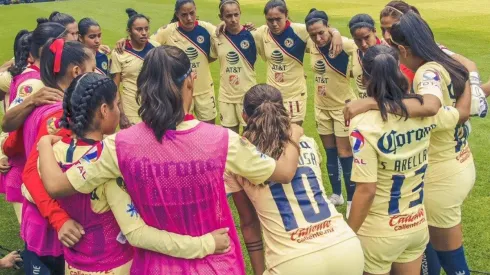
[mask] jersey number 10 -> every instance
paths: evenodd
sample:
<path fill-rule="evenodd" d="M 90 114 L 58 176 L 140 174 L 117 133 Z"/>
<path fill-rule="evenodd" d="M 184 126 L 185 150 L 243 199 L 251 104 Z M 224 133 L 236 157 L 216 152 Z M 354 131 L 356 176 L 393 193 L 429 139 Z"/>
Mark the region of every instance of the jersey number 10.
<path fill-rule="evenodd" d="M 330 217 L 331 213 L 327 202 L 324 197 L 315 173 L 310 167 L 299 167 L 291 183 L 292 188 L 301 210 L 306 221 L 310 223 L 316 223 L 324 220 Z M 270 183 L 269 185 L 272 195 L 280 213 L 286 231 L 288 232 L 299 227 L 292 208 L 284 189 L 284 185 L 277 183 Z M 308 197 L 305 187 L 304 180 L 303 180 L 305 176 L 313 193 L 314 202 Z M 317 203 L 318 208 L 318 212 L 313 208 L 312 203 Z"/>
<path fill-rule="evenodd" d="M 390 193 L 389 210 L 388 208 L 389 215 L 394 215 L 400 213 L 399 206 L 399 201 L 401 197 L 401 189 L 405 179 L 405 175 L 395 175 L 392 177 L 393 181 L 392 189 Z M 415 171 L 415 175 L 422 175 L 422 182 L 413 189 L 412 192 L 416 192 L 419 191 L 419 198 L 416 200 L 410 202 L 409 208 L 411 208 L 422 203 L 424 194 L 423 191 L 425 173 L 427 168 L 427 163 L 419 169 Z"/>

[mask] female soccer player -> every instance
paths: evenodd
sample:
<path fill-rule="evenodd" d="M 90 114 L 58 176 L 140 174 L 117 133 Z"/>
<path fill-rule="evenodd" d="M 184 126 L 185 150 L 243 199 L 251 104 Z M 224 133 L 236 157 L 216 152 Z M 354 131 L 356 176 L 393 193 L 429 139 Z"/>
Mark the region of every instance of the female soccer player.
<path fill-rule="evenodd" d="M 300 156 L 295 175 L 290 185 L 268 182 L 261 185 L 252 184 L 245 178 L 233 175 L 227 175 L 226 180 L 228 191 L 234 192 L 233 197 L 239 213 L 243 235 L 256 274 L 362 274 L 364 260 L 361 247 L 358 239 L 326 196 L 322 181 L 320 164 L 321 160 L 317 145 L 312 138 L 302 136 L 299 143 Z M 243 115 L 247 125 L 244 134 L 258 149 L 276 159 L 282 155 L 286 144 L 291 143 L 289 135 L 291 124 L 288 114 L 283 104 L 281 93 L 275 88 L 266 84 L 255 86 L 245 94 Z M 264 231 L 266 269 L 263 262 L 263 249 L 261 227 Z"/>
<path fill-rule="evenodd" d="M 355 159 L 352 180 L 356 182 L 357 186 L 348 223 L 358 235 L 362 243 L 366 262 L 364 270 L 365 274 L 414 274 L 420 272 L 423 253 L 429 238 L 424 206 L 424 190 L 428 198 L 429 182 L 424 186 L 424 178 L 427 170 L 431 170 L 430 155 L 434 141 L 432 137 L 452 131 L 457 123 L 463 123 L 468 119 L 471 95 L 468 89 L 456 105 L 457 110 L 451 107 L 443 107 L 436 116 L 423 119 L 409 118 L 407 107 L 402 100 L 408 98 L 415 98 L 423 103 L 422 95 L 408 94 L 408 83 L 398 68 L 398 57 L 396 51 L 387 46 L 376 46 L 369 49 L 363 59 L 363 63 L 368 95 L 377 102 L 379 110 L 369 112 L 359 115 L 352 120 L 350 126 L 351 143 L 355 154 Z M 418 27 L 414 32 L 421 32 Z"/>
<path fill-rule="evenodd" d="M 214 33 L 212 34 L 213 42 L 216 45 L 217 57 L 220 63 L 220 72 L 219 105 L 221 125 L 225 127 L 229 128 L 238 133 L 240 126 L 246 125 L 242 118 L 243 104 L 243 96 L 250 88 L 256 84 L 256 75 L 254 69 L 258 53 L 255 41 L 251 32 L 246 29 L 240 24 L 241 12 L 240 5 L 237 0 L 221 0 L 219 5 L 220 15 L 220 19 L 226 24 L 226 28 L 225 32 L 218 36 Z"/>
<path fill-rule="evenodd" d="M 57 11 L 53 11 L 50 15 L 48 19 L 50 23 L 51 22 L 58 23 L 64 26 L 65 26 L 67 34 L 66 39 L 69 40 L 74 41 L 78 41 L 79 37 L 79 30 L 78 25 L 75 19 L 71 15 L 63 13 L 61 13 Z"/>
<path fill-rule="evenodd" d="M 190 115 L 194 84 L 190 60 L 183 51 L 173 46 L 162 46 L 150 51 L 145 60 L 138 81 L 138 97 L 141 104 L 140 114 L 144 122 L 106 138 L 98 154 L 98 158 L 88 162 L 82 160 L 78 162 L 64 174 L 56 163 L 50 137 L 40 140 L 40 173 L 47 191 L 53 197 L 67 196 L 79 192 L 87 194 L 105 182 L 122 176 L 125 180 L 126 188 L 141 216 L 146 223 L 159 229 L 187 235 L 200 236 L 220 228 L 229 227 L 231 240 L 231 251 L 225 254 L 209 257 L 202 260 L 183 260 L 157 254 L 138 248 L 131 268 L 134 274 L 156 273 L 183 274 L 200 274 L 217 273 L 244 274 L 244 265 L 238 238 L 227 202 L 223 179 L 224 170 L 246 177 L 256 184 L 268 180 L 286 183 L 293 177 L 299 155 L 293 143 L 286 145 L 283 155 L 277 162 L 261 153 L 252 145 L 233 131 L 198 121 Z M 292 141 L 297 143 L 303 130 L 293 127 Z M 147 146 L 140 146 L 143 140 Z"/>
<path fill-rule="evenodd" d="M 72 240 L 64 240 L 65 274 L 93 274 L 103 272 L 114 274 L 129 274 L 133 252 L 133 246 L 181 258 L 200 258 L 211 254 L 224 252 L 230 243 L 224 228 L 197 238 L 160 231 L 146 225 L 136 211 L 129 196 L 125 191 L 122 178 L 110 181 L 90 194 L 79 194 L 57 201 L 51 200 L 45 191 L 37 170 L 37 154 L 34 150 L 35 159 L 33 173 L 23 176 L 27 188 L 42 212 L 47 203 L 50 208 L 58 208 L 58 215 L 65 210 L 82 225 L 85 234 L 75 246 Z M 117 105 L 117 87 L 111 79 L 95 73 L 87 73 L 76 78 L 70 85 L 64 97 L 63 116 L 57 118 L 64 129 L 57 132 L 63 139 L 54 146 L 55 155 L 62 169 L 66 170 L 77 160 L 93 147 L 88 156 L 96 156 L 95 152 L 101 145 L 102 136 L 114 133 L 119 123 L 119 111 Z M 129 243 L 123 242 L 118 235 L 121 230 Z M 179 246 L 168 245 L 178 241 Z M 53 215 L 47 219 L 57 219 Z M 39 194 L 48 196 L 43 198 Z M 31 169 L 26 165 L 26 170 Z"/>
<path fill-rule="evenodd" d="M 342 168 L 347 194 L 347 216 L 349 211 L 355 186 L 350 180 L 353 159 L 348 137 L 348 129 L 345 124 L 342 112 L 346 102 L 357 99 L 350 84 L 352 62 L 355 54 L 356 46 L 353 41 L 343 37 L 343 51 L 333 59 L 329 53 L 329 49 L 332 42 L 332 37 L 328 31 L 328 17 L 325 12 L 312 9 L 305 19 L 307 30 L 310 37 L 308 41 L 312 69 L 315 73 L 315 114 L 318 131 L 327 155 L 327 168 L 333 191 L 330 201 L 335 205 L 342 205 L 344 201 L 341 190 L 341 181 L 339 173 L 339 159 Z"/>
<path fill-rule="evenodd" d="M 102 32 L 100 26 L 94 19 L 88 18 L 84 18 L 79 21 L 78 25 L 79 35 L 79 41 L 86 45 L 89 48 L 93 50 L 95 55 L 97 68 L 97 72 L 104 75 L 109 75 L 109 67 L 110 61 L 108 56 L 104 53 L 99 50 L 101 44 L 102 36 Z"/>
<path fill-rule="evenodd" d="M 191 61 L 194 77 L 195 85 L 198 89 L 194 93 L 194 98 L 192 110 L 198 120 L 214 124 L 217 113 L 215 97 L 214 84 L 211 74 L 210 67 L 210 63 L 216 61 L 216 49 L 211 37 L 216 31 L 216 27 L 208 22 L 197 20 L 196 5 L 194 0 L 177 0 L 175 4 L 174 14 L 173 18 L 169 24 L 159 29 L 151 38 L 163 45 L 170 45 L 175 46 L 183 50 L 188 56 Z"/>
<path fill-rule="evenodd" d="M 477 67 L 475 63 L 462 55 L 454 53 L 442 45 L 438 46 L 448 55 L 463 65 L 470 73 L 470 83 L 472 91 L 472 105 L 471 114 L 476 116 L 485 117 L 488 111 L 488 106 L 485 94 L 480 87 L 481 83 Z M 403 1 L 394 0 L 388 3 L 386 7 L 381 12 L 380 17 L 382 30 L 384 39 L 390 44 L 391 38 L 391 29 L 393 24 L 399 21 L 402 15 L 410 11 L 420 15 L 419 10 L 415 7 L 410 5 Z M 402 70 L 412 81 L 414 74 L 410 70 L 402 66 Z"/>
<path fill-rule="evenodd" d="M 121 98 L 121 116 L 120 125 L 121 129 L 127 128 L 134 124 L 142 122 L 138 112 L 139 105 L 136 100 L 136 93 L 137 89 L 136 82 L 142 66 L 144 58 L 151 49 L 159 45 L 149 39 L 149 18 L 142 14 L 137 13 L 135 10 L 129 8 L 125 10 L 129 17 L 127 24 L 127 30 L 129 37 L 126 41 L 125 51 L 121 54 L 114 50 L 112 54 L 111 73 L 117 86 L 122 85 Z"/>

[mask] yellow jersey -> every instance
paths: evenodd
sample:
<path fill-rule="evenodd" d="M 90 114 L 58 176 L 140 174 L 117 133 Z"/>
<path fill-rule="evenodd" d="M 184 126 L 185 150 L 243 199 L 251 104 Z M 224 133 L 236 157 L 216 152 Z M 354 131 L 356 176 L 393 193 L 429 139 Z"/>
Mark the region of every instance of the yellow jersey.
<path fill-rule="evenodd" d="M 321 172 L 321 156 L 317 145 L 313 138 L 303 136 L 300 140 L 300 156 L 296 173 L 291 184 L 269 183 L 258 185 L 251 184 L 248 180 L 230 173 L 225 176 L 227 187 L 227 192 L 237 192 L 244 190 L 254 206 L 260 220 L 265 244 L 265 259 L 268 268 L 272 268 L 284 262 L 334 245 L 354 237 L 354 233 L 343 219 L 343 217 L 330 202 L 326 197 Z"/>
<path fill-rule="evenodd" d="M 261 57 L 266 61 L 267 71 L 267 84 L 275 87 L 282 93 L 284 101 L 298 101 L 307 99 L 307 88 L 303 62 L 306 49 L 307 42 L 309 35 L 304 24 L 293 23 L 287 22 L 286 29 L 279 35 L 274 35 L 266 25 L 259 27 L 254 33 Z"/>
<path fill-rule="evenodd" d="M 114 50 L 112 53 L 112 59 L 110 73 L 112 74 L 121 73 L 121 83 L 122 87 L 121 94 L 121 101 L 125 115 L 133 122 L 141 121 L 138 114 L 139 105 L 136 101 L 137 83 L 137 79 L 141 70 L 145 56 L 151 50 L 160 44 L 150 40 L 145 47 L 145 48 L 140 51 L 135 50 L 127 40 L 126 43 L 124 52 L 121 54 Z"/>
<path fill-rule="evenodd" d="M 456 174 L 463 170 L 469 165 L 473 163 L 473 157 L 468 144 L 469 133 L 469 129 L 467 125 L 459 125 L 454 128 L 438 132 L 432 135 L 430 146 L 430 160 L 429 173 L 430 177 L 447 177 Z M 428 62 L 419 68 L 415 74 L 412 88 L 415 93 L 422 95 L 428 94 L 433 95 L 439 98 L 443 106 L 455 106 L 456 102 L 456 98 L 450 76 L 446 69 L 436 62 Z M 433 164 L 442 164 L 437 166 Z"/>
<path fill-rule="evenodd" d="M 32 78 L 26 80 L 18 85 L 17 92 L 17 94 L 14 100 L 10 103 L 9 108 L 9 109 L 14 107 L 18 105 L 24 101 L 24 99 L 32 94 L 37 92 L 43 88 L 45 86 L 41 79 L 37 79 Z M 36 71 L 30 68 L 26 68 L 23 73 L 32 71 Z"/>
<path fill-rule="evenodd" d="M 362 63 L 363 54 L 361 50 L 357 49 L 354 53 L 352 60 L 353 61 L 352 70 L 352 75 L 356 85 L 357 91 L 357 99 L 360 99 L 367 98 L 367 87 L 364 85 L 363 80 L 363 73 L 364 71 Z"/>
<path fill-rule="evenodd" d="M 178 47 L 186 53 L 191 62 L 192 69 L 195 74 L 194 85 L 195 89 L 193 95 L 195 96 L 208 93 L 212 93 L 214 96 L 214 83 L 211 75 L 210 66 L 210 59 L 216 59 L 216 49 L 211 36 L 215 33 L 216 27 L 210 23 L 202 21 L 196 21 L 196 26 L 192 31 L 188 32 L 179 26 L 178 22 L 169 24 L 159 29 L 151 38 L 162 45 L 169 45 Z"/>
<path fill-rule="evenodd" d="M 215 33 L 212 36 L 214 46 L 216 44 L 217 54 L 220 64 L 220 76 L 219 101 L 227 103 L 242 103 L 244 94 L 252 87 L 257 84 L 256 79 L 256 74 L 254 69 L 258 54 L 256 44 L 253 35 L 244 28 L 236 35 L 226 32 L 217 37 Z"/>
<path fill-rule="evenodd" d="M 9 93 L 10 85 L 12 81 L 12 75 L 7 71 L 0 73 L 0 91 L 1 91 L 8 94 Z M 7 100 L 8 102 L 8 97 Z"/>
<path fill-rule="evenodd" d="M 427 228 L 427 222 L 423 202 L 424 178 L 429 158 L 429 145 L 432 141 L 430 136 L 449 129 L 453 129 L 459 120 L 459 113 L 454 107 L 443 107 L 436 116 L 425 118 L 410 118 L 406 120 L 390 113 L 387 121 L 383 121 L 379 111 L 370 111 L 357 116 L 351 120 L 350 129 L 350 140 L 354 156 L 354 160 L 351 180 L 355 182 L 368 183 L 376 183 L 376 194 L 368 215 L 358 232 L 359 235 L 377 237 L 383 237 L 403 235 Z"/>
<path fill-rule="evenodd" d="M 344 108 L 346 101 L 350 101 L 357 98 L 354 93 L 350 85 L 351 71 L 352 64 L 357 47 L 353 41 L 342 36 L 343 44 L 343 50 L 336 58 L 331 58 L 329 55 L 330 43 L 321 48 L 316 45 L 311 39 L 308 39 L 308 47 L 311 57 L 311 65 L 312 69 L 315 74 L 315 107 L 326 110 L 338 110 Z"/>

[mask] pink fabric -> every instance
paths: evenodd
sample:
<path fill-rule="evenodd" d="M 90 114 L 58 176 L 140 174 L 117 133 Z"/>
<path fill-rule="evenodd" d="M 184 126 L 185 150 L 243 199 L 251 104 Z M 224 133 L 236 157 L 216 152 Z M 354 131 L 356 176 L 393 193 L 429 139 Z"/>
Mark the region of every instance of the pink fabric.
<path fill-rule="evenodd" d="M 58 238 L 57 232 L 50 226 L 47 220 L 43 218 L 36 206 L 28 201 L 24 200 L 22 212 L 23 217 L 23 221 L 21 224 L 21 235 L 26 243 L 28 250 L 34 252 L 39 256 L 59 256 L 63 254 L 63 250 L 62 245 Z M 48 115 L 61 109 L 62 107 L 61 103 L 57 103 L 50 105 L 46 105 L 36 108 L 25 121 L 23 131 L 25 151 L 27 156 L 30 154 L 31 150 L 35 144 L 36 138 L 39 131 L 39 127 L 47 127 L 44 125 L 39 125 L 42 120 Z"/>
<path fill-rule="evenodd" d="M 77 194 L 66 198 L 58 200 L 63 208 L 71 217 L 82 225 L 86 233 L 80 241 L 72 248 L 68 248 L 64 247 L 64 256 L 67 263 L 75 268 L 89 272 L 101 272 L 119 267 L 133 259 L 133 249 L 128 243 L 122 244 L 117 241 L 117 237 L 120 232 L 120 229 L 111 211 L 101 214 L 93 213 L 91 206 L 91 195 L 81 194 Z"/>
<path fill-rule="evenodd" d="M 26 160 L 25 156 L 18 155 L 9 159 L 9 164 L 11 165 L 11 169 L 5 174 L 1 174 L 0 179 L 0 185 L 5 185 L 6 200 L 9 202 L 15 202 L 22 203 L 24 199 L 21 192 L 22 179 L 21 178 L 24 167 Z M 40 79 L 40 73 L 37 71 L 29 71 L 16 76 L 12 80 L 10 87 L 9 103 L 11 104 L 17 96 L 17 92 L 19 88 L 20 84 L 30 79 Z"/>
<path fill-rule="evenodd" d="M 136 250 L 130 274 L 145 274 L 149 275 L 166 274 L 199 274 L 203 275 L 220 274 L 245 274 L 243 258 L 238 237 L 231 212 L 227 202 L 223 178 L 228 149 L 228 131 L 222 127 L 201 123 L 193 129 L 182 131 L 167 131 L 161 144 L 156 140 L 152 131 L 143 122 L 116 134 L 116 147 L 119 166 L 134 204 L 127 207 L 131 214 L 139 214 L 148 225 L 158 229 L 185 235 L 200 236 L 217 229 L 226 227 L 230 228 L 231 251 L 222 255 L 211 255 L 201 259 L 181 259 L 141 249 Z"/>

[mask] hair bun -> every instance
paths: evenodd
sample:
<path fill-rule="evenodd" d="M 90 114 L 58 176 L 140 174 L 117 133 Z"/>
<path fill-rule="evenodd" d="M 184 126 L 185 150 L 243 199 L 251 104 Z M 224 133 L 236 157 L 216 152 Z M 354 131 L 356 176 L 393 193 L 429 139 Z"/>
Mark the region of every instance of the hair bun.
<path fill-rule="evenodd" d="M 37 21 L 37 25 L 38 25 L 49 22 L 50 21 L 46 18 L 39 18 L 35 21 Z"/>
<path fill-rule="evenodd" d="M 54 19 L 52 18 L 60 14 L 60 12 L 56 11 L 54 11 L 50 14 L 49 19 L 50 20 Z"/>
<path fill-rule="evenodd" d="M 138 12 L 131 8 L 127 8 L 126 11 L 127 14 L 130 19 L 131 17 L 138 14 Z"/>
<path fill-rule="evenodd" d="M 317 11 L 317 9 L 316 8 L 312 8 L 311 10 L 310 8 L 309 14 L 315 11 Z"/>

